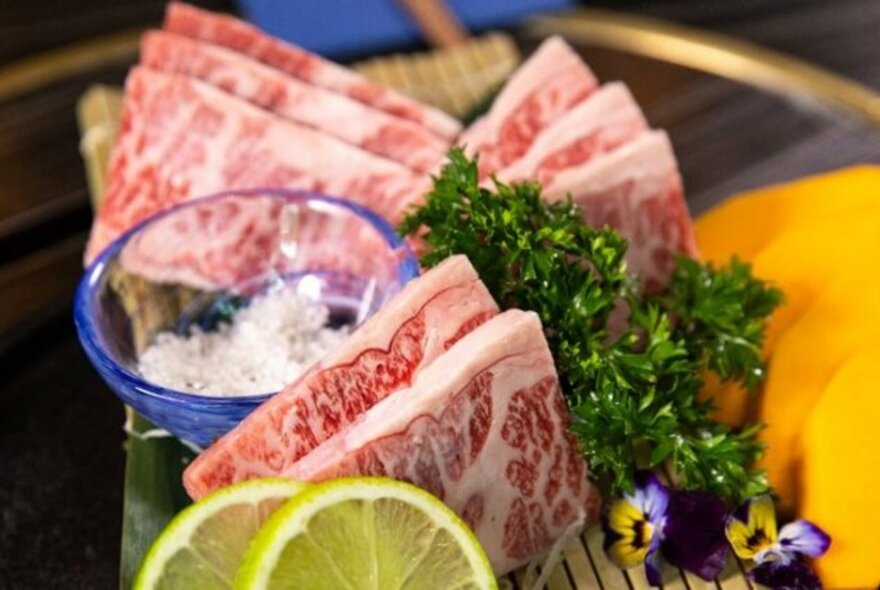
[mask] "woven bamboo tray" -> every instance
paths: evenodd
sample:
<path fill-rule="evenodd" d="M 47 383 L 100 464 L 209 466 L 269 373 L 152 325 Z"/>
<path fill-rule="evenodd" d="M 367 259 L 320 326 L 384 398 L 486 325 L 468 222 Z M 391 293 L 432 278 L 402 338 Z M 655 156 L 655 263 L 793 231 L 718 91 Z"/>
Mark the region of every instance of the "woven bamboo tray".
<path fill-rule="evenodd" d="M 491 34 L 452 48 L 425 53 L 373 59 L 354 65 L 355 69 L 371 79 L 394 88 L 459 117 L 468 112 L 495 90 L 518 65 L 520 58 L 514 41 L 507 35 Z M 553 569 L 545 586 L 546 590 L 637 590 L 649 588 L 641 568 L 623 572 L 608 560 L 602 548 L 602 534 L 599 526 L 593 526 L 565 546 L 560 563 Z M 103 194 L 106 166 L 116 133 L 121 103 L 121 92 L 117 87 L 93 86 L 81 98 L 77 107 L 81 134 L 81 149 L 85 162 L 94 206 L 99 206 Z M 665 590 L 750 590 L 754 587 L 745 576 L 743 565 L 731 556 L 723 573 L 715 581 L 705 581 L 692 574 L 666 566 L 663 577 Z M 501 581 L 502 587 L 518 590 L 531 590 L 540 571 L 523 568 Z"/>

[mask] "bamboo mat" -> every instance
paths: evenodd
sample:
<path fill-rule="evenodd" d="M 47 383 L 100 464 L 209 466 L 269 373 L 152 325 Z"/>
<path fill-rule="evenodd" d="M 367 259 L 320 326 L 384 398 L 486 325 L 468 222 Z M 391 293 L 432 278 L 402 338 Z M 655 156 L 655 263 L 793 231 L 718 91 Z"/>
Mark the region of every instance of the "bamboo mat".
<path fill-rule="evenodd" d="M 519 54 L 512 39 L 504 34 L 491 34 L 450 49 L 426 53 L 373 59 L 353 66 L 362 74 L 457 116 L 465 114 L 499 86 L 519 63 Z M 640 590 L 649 588 L 641 567 L 624 572 L 608 560 L 602 548 L 602 534 L 599 526 L 593 526 L 564 547 L 561 561 L 550 574 L 545 590 Z M 77 109 L 81 135 L 81 150 L 86 166 L 93 202 L 97 207 L 103 194 L 106 166 L 116 133 L 121 103 L 121 92 L 117 87 L 93 86 L 80 98 Z M 664 590 L 750 590 L 754 588 L 745 575 L 741 564 L 731 556 L 723 573 L 715 581 L 705 581 L 692 574 L 667 566 L 663 573 Z M 539 572 L 528 572 L 523 568 L 501 581 L 502 586 L 514 590 L 531 590 Z"/>
<path fill-rule="evenodd" d="M 354 65 L 354 69 L 371 80 L 393 88 L 460 118 L 465 115 L 499 86 L 520 63 L 520 55 L 514 40 L 506 34 L 492 33 L 447 49 L 411 54 L 401 54 L 389 57 L 371 59 Z"/>

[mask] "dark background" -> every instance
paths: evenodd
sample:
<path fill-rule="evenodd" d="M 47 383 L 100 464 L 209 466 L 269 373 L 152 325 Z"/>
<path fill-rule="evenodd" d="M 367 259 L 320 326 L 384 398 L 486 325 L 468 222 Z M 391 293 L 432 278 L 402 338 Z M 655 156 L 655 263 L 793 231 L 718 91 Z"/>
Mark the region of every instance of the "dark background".
<path fill-rule="evenodd" d="M 92 80 L 120 84 L 126 68 L 120 66 L 65 80 L 0 104 L 0 588 L 107 588 L 117 586 L 123 466 L 122 407 L 99 380 L 80 351 L 73 332 L 69 307 L 90 215 L 73 108 L 75 99 Z M 696 211 L 727 192 L 797 173 L 831 168 L 847 161 L 880 161 L 880 142 L 813 116 L 791 112 L 777 117 L 778 103 L 722 83 L 696 79 L 693 75 L 598 51 L 587 56 L 601 78 L 620 76 L 630 82 L 655 125 L 670 127 Z M 873 0 L 696 0 L 678 1 L 590 3 L 667 18 L 751 40 L 804 58 L 880 89 L 880 2 Z M 24 2 L 0 1 L 0 66 L 97 35 L 159 23 L 164 5 L 161 1 L 48 0 Z M 723 182 L 716 179 L 722 166 L 743 171 Z M 220 9 L 232 9 L 230 2 L 197 2 Z"/>

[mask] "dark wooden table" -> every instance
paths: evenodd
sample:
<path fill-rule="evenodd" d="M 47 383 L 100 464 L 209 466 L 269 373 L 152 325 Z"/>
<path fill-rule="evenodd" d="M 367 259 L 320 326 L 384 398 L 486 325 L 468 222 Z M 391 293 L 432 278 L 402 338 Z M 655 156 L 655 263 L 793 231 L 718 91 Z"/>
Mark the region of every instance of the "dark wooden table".
<path fill-rule="evenodd" d="M 92 370 L 78 348 L 70 318 L 71 293 L 81 270 L 81 255 L 90 215 L 74 114 L 74 102 L 90 82 L 121 83 L 127 64 L 123 63 L 52 82 L 0 102 L 0 483 L 0 588 L 103 588 L 116 586 L 124 456 L 121 407 Z M 855 162 L 880 162 L 880 137 L 874 129 L 831 113 L 804 110 L 742 86 L 686 70 L 613 51 L 584 47 L 582 52 L 603 79 L 623 79 L 632 86 L 653 124 L 669 128 L 679 154 L 692 209 L 699 211 L 734 191 Z M 638 11 L 749 39 L 805 58 L 880 89 L 880 3 L 873 0 L 775 0 L 743 0 L 736 2 L 608 2 L 611 6 Z M 43 2 L 0 3 L 0 66 L 89 37 L 159 22 L 163 3 L 155 0 L 116 2 L 55 0 Z M 223 8 L 226 2 L 206 2 Z"/>

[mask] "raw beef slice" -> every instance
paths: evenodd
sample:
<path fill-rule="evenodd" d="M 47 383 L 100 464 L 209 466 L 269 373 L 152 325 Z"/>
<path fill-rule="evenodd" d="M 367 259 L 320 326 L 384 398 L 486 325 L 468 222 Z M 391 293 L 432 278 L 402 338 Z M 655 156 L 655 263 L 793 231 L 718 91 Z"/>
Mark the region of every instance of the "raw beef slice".
<path fill-rule="evenodd" d="M 675 257 L 680 254 L 694 257 L 698 255 L 692 222 L 685 202 L 682 183 L 671 144 L 665 132 L 655 131 L 640 136 L 635 140 L 582 166 L 559 172 L 550 186 L 545 188 L 544 197 L 550 200 L 564 199 L 568 194 L 581 206 L 587 223 L 595 227 L 611 226 L 630 242 L 626 260 L 630 268 L 641 280 L 646 290 L 655 291 L 665 285 L 674 266 Z"/>
<path fill-rule="evenodd" d="M 431 182 L 428 178 L 419 176 L 400 164 L 368 153 L 316 130 L 284 120 L 202 82 L 188 77 L 136 67 L 128 75 L 119 136 L 109 164 L 107 191 L 93 228 L 86 259 L 91 260 L 113 239 L 137 222 L 184 200 L 225 190 L 258 187 L 282 187 L 316 191 L 352 199 L 387 217 L 398 214 L 402 202 L 418 198 Z"/>
<path fill-rule="evenodd" d="M 141 64 L 153 69 L 192 76 L 289 120 L 314 127 L 369 152 L 386 157 L 421 172 L 433 172 L 438 167 L 450 145 L 448 140 L 441 139 L 420 125 L 372 108 L 341 94 L 308 84 L 228 49 L 164 31 L 148 31 L 141 40 Z"/>
<path fill-rule="evenodd" d="M 285 474 L 293 463 L 352 422 L 365 411 L 391 393 L 408 386 L 416 375 L 467 333 L 498 312 L 497 306 L 465 256 L 453 256 L 415 280 L 361 327 L 337 350 L 331 353 L 297 381 L 262 405 L 237 426 L 200 455 L 184 472 L 184 484 L 190 496 L 196 499 L 219 487 L 255 477 Z"/>
<path fill-rule="evenodd" d="M 119 262 L 126 272 L 144 277 L 155 283 L 183 285 L 206 291 L 254 287 L 254 280 L 275 274 L 284 275 L 303 272 L 327 271 L 376 280 L 380 286 L 392 283 L 401 252 L 391 250 L 382 235 L 351 214 L 327 215 L 323 201 L 303 206 L 254 193 L 233 195 L 198 200 L 155 221 L 132 237 L 119 254 Z M 337 244 L 354 243 L 351 248 L 327 248 L 328 244 Z"/>
<path fill-rule="evenodd" d="M 587 478 L 587 466 L 568 428 L 569 415 L 537 314 L 512 309 L 481 325 L 417 375 L 413 384 L 376 404 L 352 423 L 282 473 L 287 476 L 312 482 L 348 475 L 388 476 L 414 483 L 442 499 L 473 528 L 486 551 L 497 575 L 502 575 L 550 547 L 567 530 L 597 519 L 599 496 Z"/>
<path fill-rule="evenodd" d="M 624 83 L 617 82 L 604 85 L 541 132 L 525 155 L 514 163 L 498 173 L 498 178 L 505 182 L 528 180 L 536 180 L 546 187 L 551 187 L 556 176 L 562 171 L 585 165 L 589 161 L 626 143 L 648 130 L 648 125 L 641 111 Z"/>
<path fill-rule="evenodd" d="M 518 69 L 504 86 L 488 113 L 462 132 L 457 141 L 469 155 L 479 154 L 481 176 L 485 177 L 506 167 L 525 154 L 538 134 L 594 91 L 598 85 L 596 78 L 575 52 L 561 38 L 553 37 L 544 42 L 528 60 Z"/>
<path fill-rule="evenodd" d="M 244 54 L 313 85 L 332 90 L 395 116 L 419 123 L 441 137 L 450 140 L 460 132 L 460 124 L 453 117 L 388 88 L 370 81 L 355 72 L 296 46 L 282 41 L 264 33 L 252 25 L 230 16 L 214 13 L 181 3 L 172 2 L 168 5 L 164 26 L 165 30 L 229 48 Z"/>

